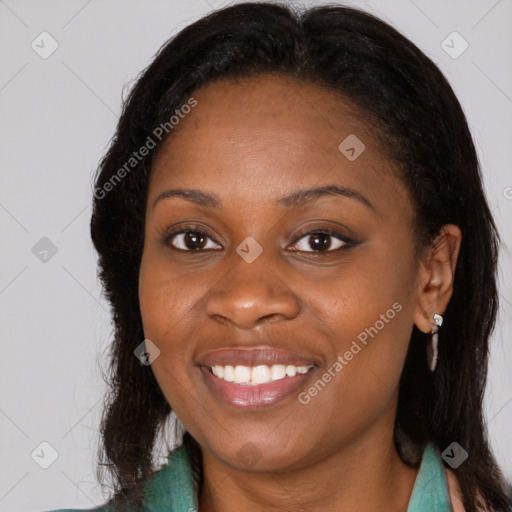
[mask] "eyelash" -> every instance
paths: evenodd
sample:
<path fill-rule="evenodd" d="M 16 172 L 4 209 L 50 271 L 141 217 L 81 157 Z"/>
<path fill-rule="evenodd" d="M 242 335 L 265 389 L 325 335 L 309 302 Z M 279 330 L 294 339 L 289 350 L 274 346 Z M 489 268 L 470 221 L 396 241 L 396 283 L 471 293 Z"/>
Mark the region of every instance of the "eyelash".
<path fill-rule="evenodd" d="M 309 235 L 318 234 L 324 234 L 339 239 L 344 245 L 339 248 L 322 251 L 305 251 L 295 250 L 291 252 L 304 252 L 314 254 L 331 254 L 341 250 L 351 248 L 358 244 L 353 240 L 330 228 L 315 228 L 315 229 L 299 233 L 291 245 L 296 245 L 301 239 Z M 175 247 L 170 243 L 173 238 L 180 234 L 190 233 L 194 233 L 205 236 L 215 243 L 221 245 L 205 231 L 194 226 L 183 226 L 165 235 L 162 240 L 162 243 L 166 246 L 176 251 L 195 253 L 208 251 L 213 249 L 199 249 L 195 250 L 187 249 L 180 249 Z"/>

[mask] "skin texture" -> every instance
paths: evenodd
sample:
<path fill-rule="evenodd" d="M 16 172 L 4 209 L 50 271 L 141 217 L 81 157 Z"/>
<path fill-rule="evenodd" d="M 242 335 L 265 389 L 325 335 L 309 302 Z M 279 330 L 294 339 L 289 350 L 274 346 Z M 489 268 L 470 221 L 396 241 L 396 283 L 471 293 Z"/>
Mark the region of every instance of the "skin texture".
<path fill-rule="evenodd" d="M 140 272 L 139 295 L 145 335 L 162 351 L 151 367 L 160 387 L 181 421 L 202 447 L 205 481 L 200 492 L 200 511 L 310 510 L 391 511 L 406 510 L 418 470 L 404 464 L 393 446 L 393 432 L 399 380 L 413 325 L 429 334 L 434 311 L 442 315 L 450 298 L 461 235 L 457 226 L 446 225 L 435 250 L 426 251 L 421 260 L 414 258 L 413 213 L 406 191 L 395 178 L 393 164 L 384 157 L 366 119 L 353 105 L 321 87 L 270 74 L 241 80 L 210 83 L 193 94 L 198 104 L 174 129 L 157 154 L 149 186 L 144 249 Z M 395 302 L 403 307 L 306 406 L 295 395 L 258 411 L 242 411 L 217 399 L 206 386 L 196 361 L 204 354 L 217 349 L 267 345 L 310 356 L 318 365 L 305 388 L 311 386 L 351 345 L 358 335 L 385 315 Z M 353 188 L 372 204 L 372 209 L 354 198 L 326 195 L 290 208 L 276 205 L 277 199 L 297 190 L 333 184 Z M 152 203 L 164 190 L 193 188 L 218 195 L 223 208 L 206 208 L 176 196 Z M 171 247 L 186 248 L 182 234 L 164 244 L 165 235 L 185 223 L 206 232 L 203 251 L 180 251 Z M 330 252 L 315 252 L 319 245 L 301 232 L 330 228 L 358 242 L 351 248 L 334 236 L 322 238 Z M 338 149 L 339 144 L 352 133 L 365 143 L 365 151 L 351 162 Z M 263 253 L 249 265 L 235 250 L 248 235 L 262 247 Z M 249 466 L 239 451 L 250 450 L 257 462 Z"/>

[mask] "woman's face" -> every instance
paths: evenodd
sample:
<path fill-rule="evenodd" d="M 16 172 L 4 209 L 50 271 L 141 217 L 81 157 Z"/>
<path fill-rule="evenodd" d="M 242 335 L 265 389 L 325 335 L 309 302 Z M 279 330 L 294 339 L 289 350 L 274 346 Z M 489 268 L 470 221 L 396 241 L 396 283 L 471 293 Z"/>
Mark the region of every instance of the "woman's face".
<path fill-rule="evenodd" d="M 412 210 L 405 191 L 393 178 L 394 170 L 364 126 L 367 121 L 356 109 L 324 89 L 270 74 L 249 79 L 211 83 L 193 94 L 198 104 L 180 121 L 157 154 L 150 180 L 139 293 L 144 333 L 161 351 L 151 367 L 164 395 L 186 428 L 201 445 L 204 455 L 235 468 L 264 471 L 300 468 L 364 438 L 370 443 L 389 442 L 395 418 L 398 384 L 418 306 L 419 267 L 414 257 Z M 209 366 L 217 366 L 215 376 Z"/>

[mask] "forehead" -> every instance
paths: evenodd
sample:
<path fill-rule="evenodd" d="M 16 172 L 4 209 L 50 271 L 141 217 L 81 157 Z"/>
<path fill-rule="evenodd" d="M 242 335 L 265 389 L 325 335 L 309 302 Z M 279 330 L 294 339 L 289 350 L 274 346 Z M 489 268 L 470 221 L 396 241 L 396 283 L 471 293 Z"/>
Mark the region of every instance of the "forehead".
<path fill-rule="evenodd" d="M 262 140 L 268 151 L 280 148 L 282 144 L 289 146 L 305 146 L 314 151 L 325 151 L 326 155 L 337 158 L 338 144 L 343 136 L 356 131 L 361 138 L 369 139 L 369 127 L 360 111 L 350 102 L 344 99 L 337 93 L 315 85 L 273 73 L 255 76 L 229 80 L 220 80 L 207 84 L 193 94 L 198 104 L 173 130 L 168 144 L 175 149 L 178 141 L 188 137 L 197 137 L 196 144 L 220 145 L 224 146 L 245 145 L 248 151 Z M 199 138 L 207 132 L 210 136 L 205 139 Z"/>
<path fill-rule="evenodd" d="M 182 119 L 159 149 L 152 172 L 150 190 L 172 185 L 222 188 L 225 192 L 249 190 L 256 196 L 259 190 L 268 196 L 270 182 L 275 193 L 286 193 L 295 182 L 312 185 L 335 181 L 352 187 L 374 185 L 375 190 L 382 186 L 382 181 L 394 181 L 393 165 L 382 154 L 371 121 L 352 103 L 337 93 L 319 86 L 279 75 L 266 74 L 234 80 L 220 80 L 207 84 L 192 94 L 198 104 Z M 355 147 L 357 152 L 364 150 L 356 160 L 350 160 L 339 148 L 347 140 L 360 145 Z"/>

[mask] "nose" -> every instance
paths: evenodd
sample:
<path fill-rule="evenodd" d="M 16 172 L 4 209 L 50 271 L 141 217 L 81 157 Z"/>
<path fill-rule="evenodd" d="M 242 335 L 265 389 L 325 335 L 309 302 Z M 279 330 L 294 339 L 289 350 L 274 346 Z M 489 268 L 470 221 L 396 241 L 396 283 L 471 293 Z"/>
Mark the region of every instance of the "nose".
<path fill-rule="evenodd" d="M 241 329 L 254 329 L 263 323 L 290 320 L 298 315 L 300 307 L 299 300 L 291 289 L 278 274 L 276 268 L 270 269 L 269 262 L 263 254 L 251 263 L 247 263 L 235 252 L 230 270 L 213 288 L 208 295 L 206 303 L 206 313 L 212 318 L 222 323 L 230 323 Z"/>

